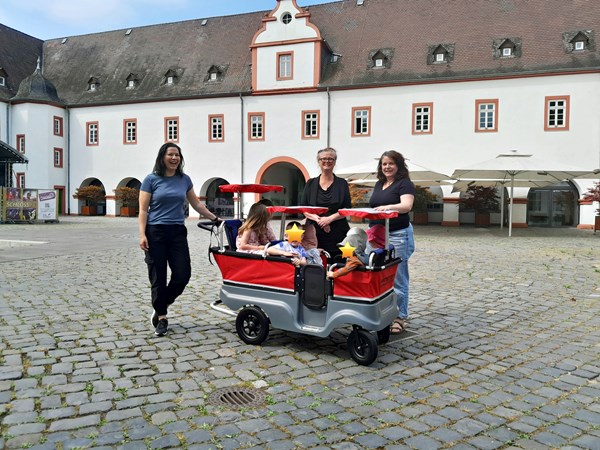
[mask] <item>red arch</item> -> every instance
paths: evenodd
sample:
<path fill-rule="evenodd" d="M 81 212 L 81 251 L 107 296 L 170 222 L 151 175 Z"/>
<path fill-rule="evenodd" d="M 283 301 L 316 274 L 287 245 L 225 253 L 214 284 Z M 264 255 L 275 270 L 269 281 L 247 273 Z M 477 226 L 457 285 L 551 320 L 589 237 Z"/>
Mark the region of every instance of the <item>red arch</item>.
<path fill-rule="evenodd" d="M 265 173 L 269 168 L 278 163 L 284 162 L 289 163 L 293 165 L 301 171 L 306 181 L 310 178 L 309 173 L 305 166 L 299 161 L 297 159 L 285 156 L 273 158 L 267 161 L 261 166 L 257 172 L 255 179 L 255 183 L 260 184 L 263 177 Z M 255 201 L 260 200 L 260 195 L 255 193 Z"/>

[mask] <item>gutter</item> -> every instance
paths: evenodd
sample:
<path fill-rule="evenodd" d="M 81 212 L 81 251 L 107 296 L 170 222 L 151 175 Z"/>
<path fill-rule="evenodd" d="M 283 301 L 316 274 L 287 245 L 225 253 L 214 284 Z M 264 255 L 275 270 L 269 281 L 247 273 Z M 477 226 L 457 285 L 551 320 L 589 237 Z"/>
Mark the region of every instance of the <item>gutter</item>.
<path fill-rule="evenodd" d="M 64 134 L 65 132 L 66 140 L 67 166 L 67 183 L 65 197 L 64 201 L 66 202 L 67 209 L 66 211 L 67 215 L 71 214 L 70 202 L 71 194 L 71 173 L 70 150 L 70 111 L 68 105 L 65 108 L 65 126 L 63 132 Z"/>
<path fill-rule="evenodd" d="M 331 120 L 331 100 L 330 89 L 328 86 L 326 90 L 327 96 L 327 143 L 326 147 L 329 148 L 331 147 L 330 142 Z"/>

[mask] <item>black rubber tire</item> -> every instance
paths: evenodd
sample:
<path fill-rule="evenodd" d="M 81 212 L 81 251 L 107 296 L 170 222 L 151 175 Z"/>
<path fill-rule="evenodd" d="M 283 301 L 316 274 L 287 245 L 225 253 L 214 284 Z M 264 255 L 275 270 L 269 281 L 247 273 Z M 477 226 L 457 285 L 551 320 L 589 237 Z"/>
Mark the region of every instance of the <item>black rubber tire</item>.
<path fill-rule="evenodd" d="M 259 345 L 267 339 L 269 332 L 269 320 L 262 310 L 256 306 L 246 306 L 238 314 L 236 320 L 236 330 L 239 336 L 246 344 Z"/>
<path fill-rule="evenodd" d="M 381 330 L 377 331 L 378 342 L 381 346 L 381 344 L 385 344 L 389 341 L 391 333 L 391 327 L 389 324 L 388 326 Z"/>
<path fill-rule="evenodd" d="M 347 345 L 352 359 L 360 365 L 367 366 L 374 362 L 377 357 L 378 351 L 378 347 L 377 340 L 374 335 L 367 331 L 362 329 L 358 329 L 351 332 L 348 338 Z"/>

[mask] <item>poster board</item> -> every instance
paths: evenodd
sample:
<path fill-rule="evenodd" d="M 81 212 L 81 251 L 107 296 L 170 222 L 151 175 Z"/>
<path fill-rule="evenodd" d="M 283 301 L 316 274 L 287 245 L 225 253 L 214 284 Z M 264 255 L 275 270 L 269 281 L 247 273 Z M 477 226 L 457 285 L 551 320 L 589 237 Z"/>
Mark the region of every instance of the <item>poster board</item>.
<path fill-rule="evenodd" d="M 6 187 L 0 189 L 0 194 L 2 198 L 2 207 L 0 213 L 0 221 L 11 223 L 23 222 L 34 223 L 38 221 L 58 221 L 58 216 L 57 201 L 58 195 L 57 191 L 52 189 L 36 189 L 24 188 Z"/>

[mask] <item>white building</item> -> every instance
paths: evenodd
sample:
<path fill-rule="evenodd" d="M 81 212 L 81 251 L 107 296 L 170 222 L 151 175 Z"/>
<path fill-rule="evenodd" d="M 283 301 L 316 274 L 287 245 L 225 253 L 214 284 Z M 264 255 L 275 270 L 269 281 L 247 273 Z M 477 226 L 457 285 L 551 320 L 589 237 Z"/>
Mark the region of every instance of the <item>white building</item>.
<path fill-rule="evenodd" d="M 368 161 L 393 148 L 414 162 L 446 174 L 513 149 L 594 171 L 600 164 L 600 60 L 595 41 L 595 30 L 600 30 L 600 9 L 584 3 L 577 7 L 563 0 L 432 2 L 428 0 L 347 0 L 305 8 L 293 0 L 273 0 L 273 11 L 194 20 L 41 41 L 0 25 L 0 103 L 0 140 L 25 153 L 29 164 L 13 164 L 13 185 L 60 189 L 63 213 L 79 214 L 82 205 L 72 195 L 79 186 L 101 184 L 108 193 L 103 214 L 119 215 L 112 190 L 123 185 L 136 186 L 152 168 L 159 146 L 168 140 L 179 143 L 198 195 L 221 214 L 231 209 L 231 198 L 217 193 L 217 186 L 226 182 L 283 184 L 284 193 L 266 195 L 277 203 L 296 204 L 308 177 L 317 175 L 316 150 L 329 146 L 339 150 L 338 168 Z M 542 225 L 592 227 L 594 207 L 579 200 L 594 180 L 576 180 L 549 188 L 516 190 L 514 226 Z M 473 221 L 468 212 L 459 214 L 456 194 L 448 187 L 433 187 L 444 203 L 430 213 L 430 219 L 451 226 Z M 249 195 L 243 200 L 246 210 L 255 198 Z"/>

